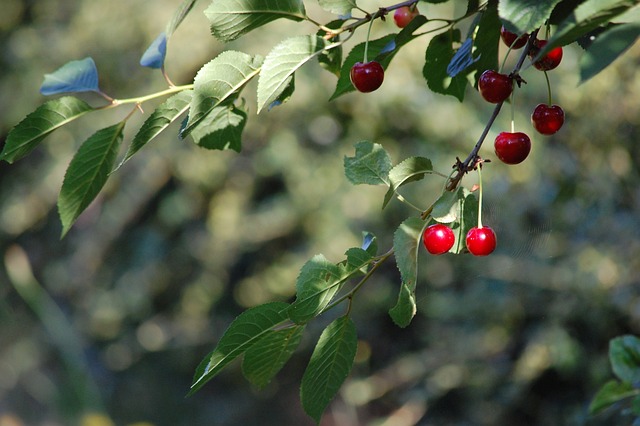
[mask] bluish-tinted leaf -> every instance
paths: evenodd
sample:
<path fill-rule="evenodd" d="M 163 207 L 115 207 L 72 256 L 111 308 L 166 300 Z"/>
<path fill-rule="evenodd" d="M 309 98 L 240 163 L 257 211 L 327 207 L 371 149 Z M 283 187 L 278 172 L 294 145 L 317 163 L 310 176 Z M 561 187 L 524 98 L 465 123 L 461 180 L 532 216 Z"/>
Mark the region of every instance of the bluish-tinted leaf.
<path fill-rule="evenodd" d="M 89 91 L 99 92 L 98 73 L 94 60 L 90 57 L 80 60 L 70 61 L 54 72 L 44 76 L 44 81 L 40 89 L 40 93 L 44 95 L 50 95 L 62 93 L 84 92 Z"/>
<path fill-rule="evenodd" d="M 386 194 L 383 203 L 383 209 L 393 197 L 397 190 L 402 186 L 408 183 L 423 179 L 425 175 L 432 172 L 433 170 L 431 161 L 427 158 L 423 157 L 411 157 L 406 159 L 391 169 L 388 174 L 389 182 L 389 189 Z"/>
<path fill-rule="evenodd" d="M 275 375 L 279 372 L 289 359 L 299 344 L 305 327 L 303 326 L 294 326 L 280 330 L 269 330 L 254 344 L 249 347 L 244 356 L 242 367 L 243 373 L 248 380 L 256 386 L 263 387 L 267 385 Z"/>
<path fill-rule="evenodd" d="M 338 266 L 330 262 L 323 255 L 316 255 L 303 266 L 297 279 L 296 286 L 296 299 L 289 309 L 289 315 L 290 319 L 299 324 L 303 324 L 317 315 L 326 307 L 337 292 L 343 282 L 343 278 Z"/>
<path fill-rule="evenodd" d="M 473 38 L 467 38 L 463 43 L 458 49 L 449 63 L 446 70 L 447 74 L 452 78 L 456 76 L 466 70 L 474 64 L 479 58 L 473 58 L 472 54 L 473 42 Z"/>
<path fill-rule="evenodd" d="M 58 200 L 58 209 L 63 227 L 62 236 L 66 234 L 80 214 L 84 211 L 95 198 L 103 187 L 114 167 L 118 151 L 123 138 L 123 133 L 125 122 L 120 123 L 98 131 L 84 142 L 74 156 L 67 169 Z"/>
<path fill-rule="evenodd" d="M 342 16 L 350 15 L 352 9 L 356 7 L 356 0 L 318 0 L 318 2 L 323 9 L 331 13 Z"/>
<path fill-rule="evenodd" d="M 168 127 L 172 123 L 181 116 L 188 110 L 192 97 L 192 90 L 185 90 L 172 96 L 154 110 L 154 111 L 145 121 L 135 136 L 121 164 L 125 162 L 129 159 L 143 147 Z"/>
<path fill-rule="evenodd" d="M 29 153 L 47 136 L 55 130 L 68 123 L 93 110 L 86 102 L 74 97 L 68 96 L 46 102 L 25 118 L 9 132 L 2 151 L 0 154 L 0 159 L 11 163 L 23 157 Z"/>
<path fill-rule="evenodd" d="M 166 54 L 167 36 L 165 32 L 162 32 L 150 45 L 147 49 L 142 56 L 140 60 L 140 65 L 146 67 L 157 69 L 163 68 Z"/>
<path fill-rule="evenodd" d="M 280 98 L 283 92 L 285 92 L 289 86 L 294 74 L 300 67 L 313 58 L 317 57 L 321 53 L 327 44 L 323 38 L 313 35 L 306 36 L 297 36 L 284 40 L 279 44 L 269 53 L 265 59 L 259 76 L 257 93 L 258 97 L 258 112 Z"/>
<path fill-rule="evenodd" d="M 196 370 L 189 394 L 193 394 L 212 378 L 218 374 L 228 364 L 246 351 L 263 337 L 269 334 L 271 329 L 286 320 L 286 312 L 288 304 L 280 302 L 273 302 L 254 307 L 245 311 L 236 318 L 226 330 L 215 348 L 201 363 Z"/>
<path fill-rule="evenodd" d="M 363 232 L 363 240 L 361 248 L 366 251 L 372 256 L 376 256 L 378 249 L 377 239 L 375 235 L 371 233 L 367 232 Z"/>
<path fill-rule="evenodd" d="M 231 41 L 250 31 L 277 19 L 283 18 L 298 21 L 305 19 L 306 14 L 302 0 L 226 0 L 222 1 L 213 1 L 204 12 L 210 22 L 212 34 L 221 41 L 226 42 Z"/>
<path fill-rule="evenodd" d="M 190 134 L 196 144 L 204 148 L 222 150 L 231 149 L 237 152 L 241 151 L 242 133 L 246 124 L 247 116 L 246 112 L 234 105 L 228 105 L 215 108 Z"/>
<path fill-rule="evenodd" d="M 636 396 L 640 393 L 640 390 L 634 389 L 630 383 L 613 380 L 608 382 L 600 389 L 591 402 L 589 406 L 589 414 L 593 415 L 597 415 L 611 406 L 625 399 Z"/>
<path fill-rule="evenodd" d="M 426 51 L 425 64 L 423 71 L 423 75 L 427 82 L 428 87 L 434 92 L 447 95 L 451 95 L 462 101 L 464 98 L 465 90 L 468 82 L 466 76 L 462 75 L 458 75 L 452 78 L 447 74 L 447 68 L 455 53 L 453 46 L 454 43 L 459 43 L 461 35 L 459 30 L 455 29 L 439 34 L 432 39 Z"/>
<path fill-rule="evenodd" d="M 543 25 L 550 16 L 554 8 L 561 0 L 500 0 L 498 8 L 500 17 L 508 30 L 517 34 L 529 33 Z"/>
<path fill-rule="evenodd" d="M 185 137 L 209 114 L 217 107 L 229 104 L 236 99 L 239 93 L 248 82 L 259 73 L 262 61 L 262 57 L 255 57 L 238 51 L 225 51 L 201 68 L 194 80 L 194 93 L 190 108 L 188 123 L 186 127 L 181 133 L 181 137 Z"/>
<path fill-rule="evenodd" d="M 636 385 L 640 385 L 640 338 L 630 335 L 627 335 L 615 338 L 610 341 L 609 353 L 609 357 L 614 374 L 621 380 Z"/>
<path fill-rule="evenodd" d="M 583 83 L 596 75 L 607 67 L 634 44 L 640 36 L 640 23 L 630 23 L 616 26 L 599 35 L 596 39 L 585 52 L 580 60 L 580 83 Z"/>
<path fill-rule="evenodd" d="M 197 0 L 184 0 L 177 10 L 174 13 L 171 20 L 167 24 L 165 31 L 167 38 L 171 37 L 175 31 L 185 18 L 191 11 Z"/>
<path fill-rule="evenodd" d="M 348 180 L 354 185 L 363 184 L 377 185 L 382 184 L 388 184 L 388 176 L 391 169 L 391 160 L 388 154 L 380 144 L 376 144 L 368 141 L 362 141 L 355 144 L 356 151 L 354 157 L 345 157 L 344 162 L 345 174 Z"/>
<path fill-rule="evenodd" d="M 325 409 L 336 394 L 349 374 L 351 370 L 357 349 L 357 336 L 355 326 L 349 317 L 340 317 L 332 322 L 322 333 L 303 376 L 300 391 L 301 402 L 306 413 L 318 423 Z"/>

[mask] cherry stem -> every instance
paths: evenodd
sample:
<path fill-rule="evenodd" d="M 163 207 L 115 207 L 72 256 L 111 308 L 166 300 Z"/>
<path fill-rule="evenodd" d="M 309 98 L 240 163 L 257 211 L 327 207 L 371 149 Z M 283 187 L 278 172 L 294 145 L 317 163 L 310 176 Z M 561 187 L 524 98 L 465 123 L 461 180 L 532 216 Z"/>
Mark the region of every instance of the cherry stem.
<path fill-rule="evenodd" d="M 546 81 L 548 92 L 548 104 L 550 107 L 553 103 L 552 100 L 552 96 L 550 80 L 548 75 L 547 71 L 544 71 L 544 74 Z"/>
<path fill-rule="evenodd" d="M 511 133 L 515 133 L 515 91 L 512 91 L 511 96 Z"/>
<path fill-rule="evenodd" d="M 483 194 L 482 171 L 482 162 L 479 162 L 477 166 L 479 187 L 478 192 L 479 190 L 478 203 L 478 228 L 482 228 L 483 227 L 482 222 L 482 214 Z"/>
<path fill-rule="evenodd" d="M 367 35 L 365 43 L 364 54 L 364 64 L 368 63 L 368 51 L 370 36 L 372 25 L 375 19 L 371 19 L 369 23 Z"/>

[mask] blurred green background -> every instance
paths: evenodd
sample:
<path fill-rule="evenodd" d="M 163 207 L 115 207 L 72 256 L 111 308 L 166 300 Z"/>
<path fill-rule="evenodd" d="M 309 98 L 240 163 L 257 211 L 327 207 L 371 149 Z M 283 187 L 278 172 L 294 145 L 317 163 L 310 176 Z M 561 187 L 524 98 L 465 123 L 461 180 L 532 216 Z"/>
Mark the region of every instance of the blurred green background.
<path fill-rule="evenodd" d="M 33 154 L 12 165 L 0 163 L 0 425 L 312 425 L 300 406 L 297 387 L 318 335 L 337 312 L 310 324 L 297 354 L 265 390 L 255 389 L 243 379 L 237 362 L 193 396 L 185 399 L 195 367 L 213 347 L 226 327 L 243 309 L 271 300 L 292 301 L 297 270 L 315 253 L 339 262 L 347 248 L 359 245 L 362 230 L 376 233 L 382 251 L 391 246 L 393 231 L 412 211 L 397 201 L 381 212 L 384 187 L 351 187 L 343 176 L 343 159 L 360 139 L 382 143 L 397 163 L 412 154 L 430 157 L 439 171 L 447 174 L 456 157 L 466 157 L 493 110 L 471 88 L 464 103 L 429 92 L 421 76 L 427 39 L 418 39 L 401 51 L 389 67 L 382 89 L 370 94 L 349 94 L 329 104 L 336 78 L 313 64 L 298 72 L 296 92 L 288 104 L 255 116 L 254 83 L 244 93 L 251 111 L 241 153 L 206 151 L 178 138 L 175 126 L 148 146 L 112 176 L 104 192 L 81 217 L 63 241 L 55 204 L 66 166 L 78 145 L 95 131 L 125 118 L 129 107 L 91 114 L 55 132 Z M 386 314 L 396 298 L 400 275 L 389 261 L 357 296 L 353 314 L 361 340 L 354 370 L 325 415 L 321 425 L 606 425 L 631 423 L 619 410 L 590 419 L 586 408 L 599 386 L 612 377 L 607 358 L 608 339 L 640 329 L 640 72 L 640 46 L 636 45 L 603 74 L 578 87 L 579 48 L 567 48 L 561 67 L 549 73 L 555 100 L 566 112 L 565 128 L 551 138 L 534 134 L 528 118 L 535 105 L 546 100 L 545 76 L 531 68 L 522 73 L 528 84 L 516 93 L 515 127 L 533 136 L 533 152 L 524 164 L 510 167 L 496 161 L 485 167 L 484 223 L 496 229 L 500 245 L 492 257 L 430 256 L 421 250 L 417 316 L 407 329 L 397 329 Z M 24 116 L 46 100 L 37 92 L 43 76 L 68 61 L 92 56 L 99 67 L 101 89 L 118 99 L 163 90 L 161 73 L 138 66 L 139 56 L 169 20 L 179 0 L 2 0 L 0 19 L 0 141 Z M 313 32 L 312 26 L 279 21 L 225 47 L 210 37 L 202 1 L 170 41 L 167 68 L 174 82 L 187 85 L 200 67 L 227 47 L 265 55 L 282 37 Z M 414 204 L 427 207 L 441 191 L 442 178 L 430 177 L 402 192 Z M 510 129 L 510 109 L 507 105 L 491 131 L 481 154 L 492 159 L 491 141 L 499 131 Z M 430 17 L 461 15 L 467 2 L 454 6 L 421 6 Z M 156 104 L 150 103 L 127 124 L 126 143 Z M 374 38 L 396 30 L 390 20 L 373 26 Z M 307 1 L 312 14 L 324 22 L 330 20 Z M 361 7 L 375 11 L 378 1 L 361 1 Z M 83 98 L 97 106 L 104 101 L 89 94 Z M 462 183 L 470 189 L 477 177 L 469 175 Z"/>

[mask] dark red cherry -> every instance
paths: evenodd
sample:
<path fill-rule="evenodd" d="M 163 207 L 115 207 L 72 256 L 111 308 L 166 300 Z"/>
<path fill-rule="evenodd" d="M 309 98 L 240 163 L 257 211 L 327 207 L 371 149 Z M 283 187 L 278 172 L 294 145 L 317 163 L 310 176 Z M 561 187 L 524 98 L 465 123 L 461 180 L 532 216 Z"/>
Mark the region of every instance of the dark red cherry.
<path fill-rule="evenodd" d="M 560 63 L 562 59 L 563 55 L 563 51 L 562 47 L 556 47 L 549 52 L 543 57 L 537 61 L 533 62 L 534 67 L 542 71 L 548 71 L 553 69 L 557 67 Z M 529 54 L 532 59 L 536 57 L 539 51 L 547 44 L 547 40 L 535 40 L 532 48 Z"/>
<path fill-rule="evenodd" d="M 478 86 L 481 96 L 487 101 L 491 103 L 499 103 L 504 101 L 511 95 L 513 88 L 513 80 L 507 75 L 499 73 L 493 70 L 487 70 L 483 72 L 478 81 Z"/>
<path fill-rule="evenodd" d="M 507 31 L 502 25 L 500 34 L 503 42 L 509 47 L 513 49 L 519 49 L 525 46 L 527 42 L 529 37 L 526 33 L 520 36 L 514 33 Z"/>
<path fill-rule="evenodd" d="M 449 251 L 453 246 L 455 242 L 455 237 L 453 232 L 450 228 L 443 224 L 439 224 L 428 225 L 423 234 L 423 243 L 428 252 L 435 255 L 443 254 Z"/>
<path fill-rule="evenodd" d="M 529 137 L 525 134 L 521 132 L 500 132 L 495 140 L 494 145 L 495 152 L 499 159 L 505 163 L 511 165 L 520 163 L 526 159 L 531 149 L 531 142 Z"/>
<path fill-rule="evenodd" d="M 358 62 L 354 64 L 350 71 L 350 78 L 353 85 L 358 91 L 366 93 L 374 91 L 380 87 L 384 79 L 384 70 L 380 63 L 375 61 L 371 61 L 366 63 Z"/>
<path fill-rule="evenodd" d="M 469 230 L 466 237 L 466 245 L 469 252 L 476 256 L 485 256 L 490 254 L 495 250 L 497 243 L 496 235 L 492 228 L 484 226 L 485 227 L 474 227 Z"/>
<path fill-rule="evenodd" d="M 551 135 L 557 132 L 562 126 L 564 122 L 564 112 L 560 106 L 556 105 L 539 104 L 535 108 L 531 116 L 531 121 L 535 129 L 540 133 L 544 135 Z"/>

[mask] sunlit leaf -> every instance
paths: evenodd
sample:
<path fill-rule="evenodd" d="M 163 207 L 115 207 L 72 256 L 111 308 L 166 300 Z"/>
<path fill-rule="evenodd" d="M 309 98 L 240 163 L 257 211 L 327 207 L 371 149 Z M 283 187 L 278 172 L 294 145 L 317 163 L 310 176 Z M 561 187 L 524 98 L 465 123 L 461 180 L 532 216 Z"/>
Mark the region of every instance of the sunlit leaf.
<path fill-rule="evenodd" d="M 323 412 L 334 397 L 350 373 L 357 349 L 357 333 L 353 323 L 349 317 L 340 317 L 332 322 L 322 333 L 316 346 L 303 376 L 300 391 L 300 397 L 305 412 L 317 422 L 319 422 Z"/>
<path fill-rule="evenodd" d="M 350 15 L 352 9 L 356 7 L 356 3 L 355 0 L 318 0 L 318 2 L 323 9 L 331 13 L 343 16 Z"/>
<path fill-rule="evenodd" d="M 517 34 L 529 33 L 543 25 L 550 16 L 554 8 L 561 0 L 500 0 L 498 8 L 500 17 L 508 30 Z"/>
<path fill-rule="evenodd" d="M 255 385 L 261 387 L 265 387 L 287 362 L 299 344 L 305 327 L 303 326 L 294 326 L 280 330 L 269 330 L 248 349 L 245 354 L 242 365 L 242 369 L 243 373 L 248 380 Z"/>
<path fill-rule="evenodd" d="M 408 183 L 417 181 L 423 179 L 425 175 L 432 172 L 433 170 L 431 161 L 427 158 L 423 157 L 411 157 L 406 159 L 391 169 L 388 176 L 389 180 L 389 189 L 386 194 L 383 203 L 383 209 L 393 197 L 397 190 L 402 186 Z"/>
<path fill-rule="evenodd" d="M 212 34 L 221 41 L 226 42 L 236 39 L 246 33 L 277 19 L 283 18 L 298 21 L 305 19 L 306 15 L 302 0 L 226 0 L 222 1 L 213 1 L 204 12 L 210 22 Z"/>
<path fill-rule="evenodd" d="M 4 146 L 0 155 L 0 159 L 11 163 L 23 157 L 28 154 L 47 136 L 55 130 L 72 121 L 93 110 L 86 102 L 74 97 L 68 96 L 46 102 L 26 117 L 9 132 Z"/>
<path fill-rule="evenodd" d="M 580 60 L 580 83 L 583 83 L 596 75 L 607 67 L 634 44 L 640 36 L 640 23 L 630 23 L 616 26 L 599 35 L 582 56 Z"/>
<path fill-rule="evenodd" d="M 380 144 L 376 144 L 368 141 L 360 141 L 355 146 L 355 157 L 345 157 L 344 162 L 345 174 L 348 180 L 354 185 L 363 184 L 377 185 L 384 184 L 388 184 L 388 176 L 391 169 L 391 160 L 388 154 Z"/>
<path fill-rule="evenodd" d="M 240 153 L 242 140 L 242 133 L 246 124 L 247 116 L 246 112 L 234 105 L 228 105 L 215 108 L 190 134 L 196 144 L 204 148 L 221 150 L 230 149 Z"/>
<path fill-rule="evenodd" d="M 610 341 L 609 352 L 609 357 L 614 374 L 621 380 L 634 384 L 640 383 L 640 338 L 632 335 L 627 335 L 615 338 Z"/>
<path fill-rule="evenodd" d="M 455 53 L 453 46 L 454 43 L 459 43 L 461 35 L 459 30 L 455 29 L 439 34 L 432 39 L 426 51 L 425 62 L 423 70 L 423 75 L 427 82 L 428 87 L 434 92 L 447 95 L 451 95 L 462 101 L 464 98 L 465 90 L 468 82 L 465 75 L 458 75 L 452 78 L 447 74 L 447 68 Z"/>
<path fill-rule="evenodd" d="M 140 60 L 140 65 L 146 67 L 157 69 L 163 68 L 166 54 L 167 36 L 165 32 L 162 32 L 150 45 L 147 49 L 142 56 Z"/>
<path fill-rule="evenodd" d="M 98 73 L 94 60 L 90 57 L 84 59 L 71 61 L 67 63 L 54 72 L 49 74 L 45 74 L 43 82 L 40 89 L 40 93 L 44 95 L 50 95 L 62 93 L 83 92 L 90 91 L 99 92 Z"/>
<path fill-rule="evenodd" d="M 288 304 L 281 302 L 273 302 L 254 307 L 245 311 L 236 318 L 225 331 L 214 350 L 208 354 L 197 368 L 189 394 L 193 394 L 231 362 L 246 351 L 263 337 L 268 334 L 272 328 L 286 320 L 286 312 Z"/>
<path fill-rule="evenodd" d="M 614 380 L 608 382 L 600 389 L 591 402 L 589 406 L 589 414 L 593 415 L 597 415 L 611 406 L 625 399 L 640 395 L 640 390 L 636 389 L 628 382 L 621 382 Z"/>
<path fill-rule="evenodd" d="M 303 324 L 314 317 L 322 311 L 330 302 L 339 289 L 343 280 L 338 266 L 330 262 L 322 255 L 316 255 L 306 263 L 302 268 L 296 282 L 296 299 L 289 309 L 289 317 L 295 322 L 299 324 Z"/>
<path fill-rule="evenodd" d="M 262 58 L 258 56 L 254 57 L 245 53 L 234 51 L 225 51 L 201 68 L 194 80 L 194 93 L 190 108 L 188 123 L 181 133 L 181 137 L 185 137 L 209 114 L 218 106 L 228 104 L 235 100 L 243 87 L 254 77 L 259 74 Z"/>
<path fill-rule="evenodd" d="M 125 121 L 98 131 L 84 142 L 74 156 L 67 169 L 58 200 L 58 208 L 63 228 L 62 233 L 63 237 L 67 233 L 77 218 L 89 205 L 93 201 L 105 184 L 114 166 L 119 148 L 122 141 Z"/>
<path fill-rule="evenodd" d="M 338 265 L 340 268 L 342 277 L 350 276 L 351 277 L 366 272 L 366 267 L 370 264 L 373 259 L 371 254 L 362 248 L 352 248 L 346 251 L 346 260 Z"/>

